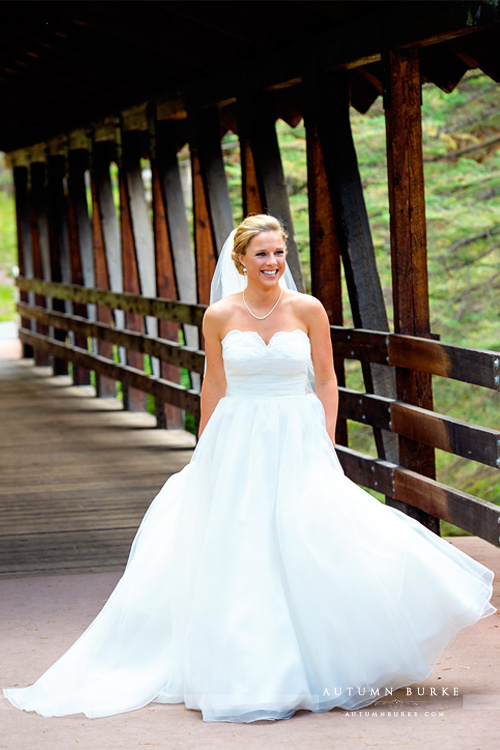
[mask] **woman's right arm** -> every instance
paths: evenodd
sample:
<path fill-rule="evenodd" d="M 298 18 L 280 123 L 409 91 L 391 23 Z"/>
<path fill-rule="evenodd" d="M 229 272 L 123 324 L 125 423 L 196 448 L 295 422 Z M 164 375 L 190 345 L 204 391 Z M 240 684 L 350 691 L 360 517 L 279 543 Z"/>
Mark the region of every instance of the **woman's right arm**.
<path fill-rule="evenodd" d="M 203 333 L 205 341 L 206 367 L 201 393 L 201 413 L 198 437 L 200 438 L 208 422 L 220 399 L 224 397 L 226 392 L 226 380 L 222 355 L 221 332 L 221 315 L 210 306 L 206 311 L 203 321 Z"/>

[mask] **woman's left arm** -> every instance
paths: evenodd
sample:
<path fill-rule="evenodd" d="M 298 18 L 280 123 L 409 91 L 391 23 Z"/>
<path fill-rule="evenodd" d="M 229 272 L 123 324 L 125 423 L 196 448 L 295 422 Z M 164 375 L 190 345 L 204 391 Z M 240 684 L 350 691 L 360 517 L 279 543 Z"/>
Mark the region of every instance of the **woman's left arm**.
<path fill-rule="evenodd" d="M 330 326 L 326 311 L 321 303 L 315 297 L 308 297 L 306 314 L 309 336 L 311 344 L 311 353 L 314 370 L 316 387 L 316 394 L 322 403 L 325 413 L 327 432 L 335 446 L 335 433 L 338 410 L 338 389 L 336 376 L 333 363 L 333 355 L 330 332 Z"/>

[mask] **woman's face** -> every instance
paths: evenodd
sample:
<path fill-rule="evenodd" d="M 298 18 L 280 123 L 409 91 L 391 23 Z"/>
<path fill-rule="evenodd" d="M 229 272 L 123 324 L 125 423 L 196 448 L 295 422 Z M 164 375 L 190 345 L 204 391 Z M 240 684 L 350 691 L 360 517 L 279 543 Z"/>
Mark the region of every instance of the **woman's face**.
<path fill-rule="evenodd" d="M 240 261 L 246 268 L 248 281 L 252 280 L 269 285 L 274 284 L 283 275 L 286 265 L 286 246 L 281 231 L 263 231 L 253 237 L 246 247 L 246 254 L 238 256 Z"/>

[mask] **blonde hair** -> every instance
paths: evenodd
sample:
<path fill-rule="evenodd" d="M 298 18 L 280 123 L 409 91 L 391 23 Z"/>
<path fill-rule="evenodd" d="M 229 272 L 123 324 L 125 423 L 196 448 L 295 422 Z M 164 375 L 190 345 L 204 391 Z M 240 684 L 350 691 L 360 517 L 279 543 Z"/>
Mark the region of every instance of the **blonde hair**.
<path fill-rule="evenodd" d="M 244 256 L 248 245 L 253 238 L 259 233 L 269 231 L 276 231 L 280 232 L 286 244 L 288 235 L 280 220 L 272 216 L 264 214 L 251 214 L 244 219 L 237 229 L 234 238 L 234 243 L 231 257 L 239 273 L 243 275 L 243 266 L 238 256 Z"/>

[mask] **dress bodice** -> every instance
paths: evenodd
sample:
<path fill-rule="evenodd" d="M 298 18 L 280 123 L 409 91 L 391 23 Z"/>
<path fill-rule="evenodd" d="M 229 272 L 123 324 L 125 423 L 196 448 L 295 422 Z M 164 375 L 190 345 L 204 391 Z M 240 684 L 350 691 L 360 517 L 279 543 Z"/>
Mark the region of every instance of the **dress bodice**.
<path fill-rule="evenodd" d="M 242 331 L 235 329 L 228 332 L 222 342 L 227 388 L 226 396 L 253 396 L 258 397 L 275 396 L 303 395 L 307 392 L 308 368 L 311 362 L 310 342 L 306 333 L 299 328 L 292 331 L 277 331 L 267 344 L 256 331 Z"/>

